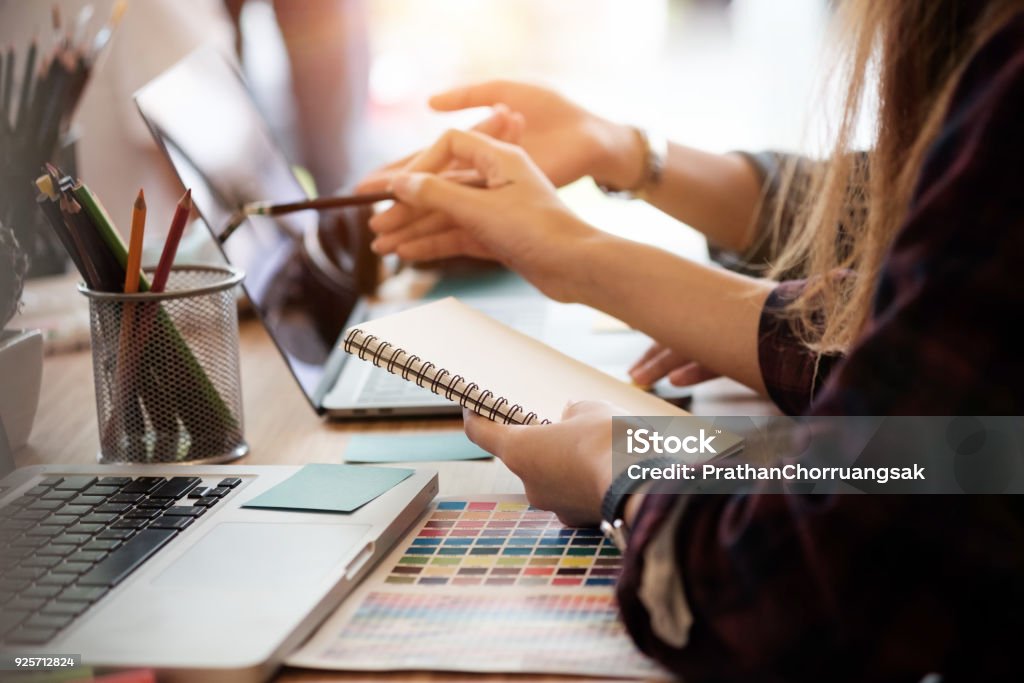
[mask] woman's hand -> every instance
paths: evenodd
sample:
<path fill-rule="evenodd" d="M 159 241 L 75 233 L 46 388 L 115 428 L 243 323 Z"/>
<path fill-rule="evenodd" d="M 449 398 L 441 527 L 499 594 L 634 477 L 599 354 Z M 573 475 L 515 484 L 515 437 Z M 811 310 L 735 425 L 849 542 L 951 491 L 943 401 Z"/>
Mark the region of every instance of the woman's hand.
<path fill-rule="evenodd" d="M 602 499 L 612 480 L 611 446 L 612 442 L 612 416 L 625 414 L 623 410 L 604 402 L 583 401 L 567 404 L 560 423 L 526 426 L 501 424 L 464 410 L 465 430 L 469 439 L 502 460 L 512 472 L 522 479 L 529 503 L 539 508 L 553 511 L 564 524 L 571 526 L 593 526 L 599 524 Z"/>
<path fill-rule="evenodd" d="M 573 275 L 581 270 L 580 260 L 571 254 L 583 241 L 600 233 L 580 220 L 560 201 L 552 184 L 521 148 L 475 132 L 449 131 L 411 163 L 407 171 L 395 175 L 391 184 L 399 203 L 372 219 L 369 226 L 378 235 L 371 247 L 378 253 L 396 253 L 406 260 L 432 260 L 456 256 L 470 256 L 496 260 L 518 272 L 552 298 L 565 301 L 573 298 Z M 470 187 L 439 177 L 437 173 L 451 167 L 453 162 L 472 168 L 489 183 L 486 189 Z M 409 208 L 425 213 L 409 222 Z M 435 213 L 447 219 L 440 223 L 432 220 Z"/>
<path fill-rule="evenodd" d="M 492 115 L 473 129 L 495 138 L 519 144 L 555 186 L 561 186 L 588 175 L 617 187 L 632 187 L 642 178 L 645 153 L 641 142 L 632 129 L 601 118 L 554 91 L 529 84 L 507 81 L 491 81 L 444 92 L 431 98 L 428 104 L 437 111 L 454 111 L 476 107 L 492 107 Z M 414 154 L 371 173 L 358 187 L 359 191 L 370 192 L 386 189 L 395 173 L 408 165 L 419 154 Z"/>
<path fill-rule="evenodd" d="M 629 374 L 634 383 L 642 387 L 649 387 L 666 376 L 674 386 L 688 386 L 700 383 L 721 376 L 704 367 L 700 364 L 661 344 L 655 343 L 639 358 L 629 370 Z"/>

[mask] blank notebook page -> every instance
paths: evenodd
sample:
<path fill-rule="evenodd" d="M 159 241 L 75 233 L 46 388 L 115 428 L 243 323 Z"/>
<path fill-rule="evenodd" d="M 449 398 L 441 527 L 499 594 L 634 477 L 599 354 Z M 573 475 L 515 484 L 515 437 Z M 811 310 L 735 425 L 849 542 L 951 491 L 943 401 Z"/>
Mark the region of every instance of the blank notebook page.
<path fill-rule="evenodd" d="M 604 400 L 621 407 L 625 414 L 673 416 L 689 414 L 656 397 L 567 356 L 539 341 L 514 330 L 452 298 L 448 298 L 357 325 L 358 329 L 465 379 L 494 394 L 537 414 L 540 419 L 559 421 L 566 403 L 571 400 Z"/>

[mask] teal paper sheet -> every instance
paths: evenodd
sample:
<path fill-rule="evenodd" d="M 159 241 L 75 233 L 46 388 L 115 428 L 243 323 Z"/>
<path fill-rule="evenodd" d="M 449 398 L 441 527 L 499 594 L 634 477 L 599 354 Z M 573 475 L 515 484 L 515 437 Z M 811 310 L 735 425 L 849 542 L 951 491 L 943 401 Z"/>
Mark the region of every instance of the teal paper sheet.
<path fill-rule="evenodd" d="M 354 511 L 392 488 L 413 474 L 413 469 L 372 467 L 334 464 L 309 464 L 301 468 L 295 475 L 246 503 L 242 507 L 323 512 L 347 513 Z"/>

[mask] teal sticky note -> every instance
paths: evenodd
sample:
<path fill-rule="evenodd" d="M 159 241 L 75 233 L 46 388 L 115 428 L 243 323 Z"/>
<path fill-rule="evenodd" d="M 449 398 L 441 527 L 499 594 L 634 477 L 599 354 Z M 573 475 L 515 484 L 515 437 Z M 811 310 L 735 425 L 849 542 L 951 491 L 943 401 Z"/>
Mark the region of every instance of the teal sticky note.
<path fill-rule="evenodd" d="M 245 503 L 242 507 L 313 511 L 322 512 L 352 512 L 390 489 L 413 474 L 413 469 L 372 467 L 329 464 L 310 464 L 304 466 L 294 475 L 276 486 Z"/>
<path fill-rule="evenodd" d="M 461 431 L 450 433 L 413 434 L 397 435 L 393 434 L 369 435 L 364 434 L 351 436 L 345 455 L 345 461 L 350 462 L 371 463 L 443 461 L 482 459 L 493 457 L 471 442 Z"/>

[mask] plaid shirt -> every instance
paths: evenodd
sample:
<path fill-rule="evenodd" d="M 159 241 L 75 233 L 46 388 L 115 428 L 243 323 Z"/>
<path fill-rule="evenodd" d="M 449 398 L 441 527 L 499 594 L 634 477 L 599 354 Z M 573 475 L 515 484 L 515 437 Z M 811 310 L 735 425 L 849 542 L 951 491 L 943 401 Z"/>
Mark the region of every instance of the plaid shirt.
<path fill-rule="evenodd" d="M 623 618 L 641 648 L 690 681 L 918 681 L 928 672 L 940 672 L 946 681 L 1021 680 L 1020 637 L 1024 632 L 1024 505 L 1023 496 L 681 496 L 648 494 L 638 515 L 618 592 Z M 781 283 L 765 307 L 761 323 L 761 367 L 771 395 L 787 412 L 817 415 L 1024 415 L 1024 345 L 1019 334 L 1024 316 L 1024 173 L 1024 16 L 1018 16 L 982 47 L 963 74 L 940 133 L 928 153 L 908 216 L 885 261 L 868 327 L 844 359 L 827 359 L 818 369 L 820 390 L 813 398 L 814 360 L 797 345 L 778 316 L 779 307 L 801 284 Z M 682 594 L 693 617 L 686 644 L 666 635 L 644 580 L 649 547 L 668 534 L 673 540 L 673 572 L 664 580 Z"/>

